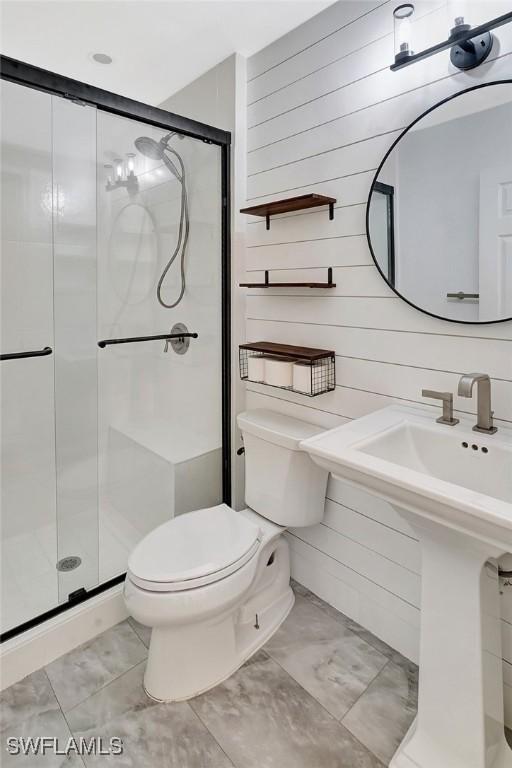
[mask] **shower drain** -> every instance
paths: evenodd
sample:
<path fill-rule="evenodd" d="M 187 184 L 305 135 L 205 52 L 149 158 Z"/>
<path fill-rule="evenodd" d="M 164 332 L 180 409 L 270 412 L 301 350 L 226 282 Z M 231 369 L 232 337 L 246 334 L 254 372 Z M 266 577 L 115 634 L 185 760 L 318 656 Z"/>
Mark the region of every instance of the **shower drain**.
<path fill-rule="evenodd" d="M 59 560 L 57 563 L 57 570 L 65 572 L 73 570 L 77 568 L 82 562 L 80 557 L 76 556 L 69 556 Z"/>

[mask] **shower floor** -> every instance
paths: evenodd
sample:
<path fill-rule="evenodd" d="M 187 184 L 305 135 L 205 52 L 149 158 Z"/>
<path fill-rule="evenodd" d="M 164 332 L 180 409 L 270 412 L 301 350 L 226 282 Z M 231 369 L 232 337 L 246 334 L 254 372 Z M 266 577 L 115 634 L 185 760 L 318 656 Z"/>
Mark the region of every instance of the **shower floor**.
<path fill-rule="evenodd" d="M 7 486 L 3 488 L 5 502 L 4 509 L 24 511 L 23 520 L 11 520 L 11 524 L 28 530 L 20 534 L 7 535 L 4 525 L 1 546 L 0 632 L 4 632 L 40 615 L 66 601 L 70 593 L 82 587 L 89 589 L 126 572 L 129 554 L 144 535 L 176 514 L 216 504 L 221 500 L 221 448 L 203 435 L 177 431 L 176 426 L 167 421 L 144 420 L 139 423 L 131 422 L 109 426 L 100 453 L 100 486 L 98 504 L 89 503 L 97 498 L 98 460 L 95 456 L 59 469 L 59 483 L 64 492 L 62 504 L 57 504 L 58 513 L 49 505 L 37 515 L 32 513 L 37 491 L 23 499 L 9 494 Z M 74 570 L 63 573 L 56 570 L 58 559 L 77 555 L 83 562 Z M 51 497 L 47 490 L 43 498 Z"/>
<path fill-rule="evenodd" d="M 7 538 L 2 542 L 2 550 L 0 631 L 5 632 L 55 607 L 61 602 L 65 602 L 70 592 L 83 586 L 91 588 L 125 572 L 129 553 L 140 539 L 141 534 L 130 525 L 119 512 L 104 505 L 100 511 L 99 522 L 99 550 L 88 552 L 80 548 L 81 565 L 73 571 L 59 572 L 56 567 L 58 559 L 55 525 L 37 529 L 31 532 Z M 86 519 L 74 527 L 77 542 L 87 541 L 90 536 Z M 64 556 L 76 554 L 67 548 Z"/>

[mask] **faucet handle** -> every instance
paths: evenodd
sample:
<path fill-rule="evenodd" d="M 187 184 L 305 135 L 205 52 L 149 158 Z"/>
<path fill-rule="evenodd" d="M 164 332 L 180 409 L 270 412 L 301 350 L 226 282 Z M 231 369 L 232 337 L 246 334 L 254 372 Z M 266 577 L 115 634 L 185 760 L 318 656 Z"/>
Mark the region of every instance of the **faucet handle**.
<path fill-rule="evenodd" d="M 441 400 L 443 405 L 443 415 L 437 419 L 436 418 L 437 423 L 453 426 L 459 423 L 459 420 L 453 417 L 453 394 L 450 392 L 443 392 L 432 390 L 422 389 L 422 395 L 423 397 Z"/>

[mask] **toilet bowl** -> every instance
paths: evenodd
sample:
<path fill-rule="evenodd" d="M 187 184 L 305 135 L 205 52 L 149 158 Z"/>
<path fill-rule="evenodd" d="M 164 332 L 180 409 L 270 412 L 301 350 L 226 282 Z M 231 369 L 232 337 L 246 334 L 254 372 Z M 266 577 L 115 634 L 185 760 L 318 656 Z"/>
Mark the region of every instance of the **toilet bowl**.
<path fill-rule="evenodd" d="M 246 461 L 246 509 L 237 512 L 225 504 L 180 515 L 155 529 L 140 542 L 130 555 L 124 593 L 128 611 L 136 620 L 152 629 L 144 685 L 149 696 L 160 701 L 179 701 L 198 695 L 226 679 L 269 639 L 288 615 L 294 601 L 290 583 L 290 564 L 288 544 L 283 534 L 288 526 L 312 525 L 323 518 L 327 473 L 312 463 L 308 455 L 298 449 L 301 440 L 320 432 L 321 428 L 266 410 L 255 410 L 239 415 L 238 422 L 244 438 Z"/>

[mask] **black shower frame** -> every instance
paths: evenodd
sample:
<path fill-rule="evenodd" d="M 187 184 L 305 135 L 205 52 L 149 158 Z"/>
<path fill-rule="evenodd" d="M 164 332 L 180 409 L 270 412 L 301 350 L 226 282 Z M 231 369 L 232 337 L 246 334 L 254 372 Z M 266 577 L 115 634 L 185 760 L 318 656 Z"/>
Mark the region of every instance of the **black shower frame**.
<path fill-rule="evenodd" d="M 0 59 L 0 75 L 1 79 L 46 92 L 72 101 L 91 105 L 102 111 L 128 118 L 219 146 L 221 150 L 221 300 L 222 322 L 221 336 L 222 362 L 222 490 L 224 503 L 231 504 L 231 202 L 230 167 L 231 133 L 215 127 L 137 101 L 2 55 Z M 59 605 L 0 635 L 0 643 L 32 628 L 57 615 L 123 582 L 126 574 L 122 574 L 89 590 L 78 590 L 69 597 L 67 602 Z"/>

